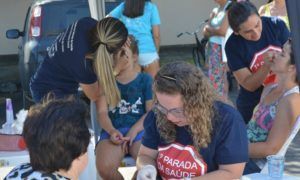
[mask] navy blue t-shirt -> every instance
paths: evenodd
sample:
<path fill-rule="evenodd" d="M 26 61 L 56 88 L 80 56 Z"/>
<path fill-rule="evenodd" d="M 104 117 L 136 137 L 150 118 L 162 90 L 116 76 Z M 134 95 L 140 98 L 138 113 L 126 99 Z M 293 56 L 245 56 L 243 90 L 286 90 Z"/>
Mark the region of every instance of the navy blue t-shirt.
<path fill-rule="evenodd" d="M 83 18 L 75 22 L 68 27 L 66 31 L 59 34 L 54 42 L 48 50 L 48 54 L 37 70 L 37 71 L 31 80 L 30 87 L 34 97 L 35 94 L 41 98 L 49 92 L 53 92 L 58 97 L 70 94 L 76 94 L 80 83 L 87 84 L 91 84 L 97 81 L 97 77 L 92 66 L 92 61 L 85 59 L 86 54 L 91 51 L 91 47 L 89 41 L 89 32 L 91 28 L 96 27 L 97 21 L 89 17 Z"/>
<path fill-rule="evenodd" d="M 109 116 L 115 128 L 131 127 L 147 112 L 146 107 L 146 102 L 152 99 L 152 78 L 150 75 L 143 73 L 139 73 L 136 78 L 132 81 L 126 84 L 122 84 L 117 81 L 117 84 L 121 94 L 121 100 L 117 106 L 117 107 L 109 111 Z"/>
<path fill-rule="evenodd" d="M 208 147 L 200 149 L 200 151 L 193 151 L 190 149 L 194 149 L 192 137 L 187 127 L 176 127 L 176 138 L 175 142 L 171 144 L 174 147 L 170 148 L 170 143 L 168 145 L 160 136 L 156 124 L 156 117 L 154 112 L 149 112 L 144 122 L 144 129 L 145 131 L 142 143 L 146 147 L 160 151 L 160 150 L 164 151 L 168 148 L 171 150 L 163 155 L 159 153 L 157 159 L 162 159 L 161 162 L 157 162 L 157 166 L 161 177 L 163 172 L 168 174 L 164 177 L 173 178 L 188 177 L 194 177 L 193 172 L 185 173 L 185 171 L 196 169 L 198 173 L 200 169 L 209 172 L 217 170 L 219 165 L 239 163 L 248 161 L 248 143 L 245 124 L 239 112 L 232 107 L 226 104 L 220 102 L 216 102 L 214 107 L 217 114 L 213 120 L 213 130 L 210 144 L 209 142 Z M 175 152 L 183 149 L 187 150 L 188 153 L 184 155 L 183 160 Z M 187 160 L 186 155 L 190 153 L 193 158 L 197 157 L 194 163 L 192 159 Z M 180 168 L 180 172 L 175 170 L 171 171 L 169 165 L 173 165 L 173 169 Z M 195 153 L 199 153 L 199 155 L 195 155 Z M 167 176 L 169 174 L 174 176 Z"/>
<path fill-rule="evenodd" d="M 262 21 L 262 31 L 261 38 L 257 41 L 250 41 L 243 38 L 242 36 L 233 34 L 230 36 L 226 44 L 225 48 L 228 61 L 228 65 L 231 71 L 235 71 L 239 70 L 243 68 L 250 68 L 251 62 L 260 55 L 267 48 L 271 46 L 282 48 L 284 43 L 286 42 L 290 34 L 284 22 L 276 17 L 261 17 Z M 241 107 L 248 109 L 252 113 L 254 108 L 259 102 L 263 86 L 262 86 L 255 91 L 251 92 L 240 86 L 240 91 L 237 100 L 237 104 L 238 108 Z"/>

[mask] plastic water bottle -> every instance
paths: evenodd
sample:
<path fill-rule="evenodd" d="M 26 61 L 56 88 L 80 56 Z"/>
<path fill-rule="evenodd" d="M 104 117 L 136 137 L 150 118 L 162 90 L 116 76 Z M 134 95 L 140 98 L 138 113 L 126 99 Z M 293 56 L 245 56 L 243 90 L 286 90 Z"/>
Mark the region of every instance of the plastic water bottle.
<path fill-rule="evenodd" d="M 6 123 L 11 124 L 14 122 L 13 112 L 12 101 L 10 98 L 6 98 Z"/>
<path fill-rule="evenodd" d="M 6 101 L 6 122 L 2 125 L 2 129 L 1 129 L 0 133 L 7 134 L 14 134 L 13 130 L 12 125 L 14 121 L 13 113 L 12 102 L 10 98 L 7 98 Z"/>
<path fill-rule="evenodd" d="M 13 113 L 12 102 L 10 98 L 7 98 L 6 101 L 6 120 L 5 124 L 3 124 L 2 128 L 0 131 L 0 151 L 17 151 L 26 149 L 26 145 L 24 140 L 22 136 L 20 135 L 16 135 L 14 130 L 12 126 L 14 122 L 14 117 Z"/>

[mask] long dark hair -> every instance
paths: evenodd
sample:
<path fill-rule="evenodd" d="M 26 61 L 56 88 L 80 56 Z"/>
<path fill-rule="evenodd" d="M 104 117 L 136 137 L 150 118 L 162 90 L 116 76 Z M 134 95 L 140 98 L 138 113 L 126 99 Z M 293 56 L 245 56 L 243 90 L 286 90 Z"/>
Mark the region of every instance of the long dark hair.
<path fill-rule="evenodd" d="M 124 15 L 130 18 L 134 18 L 140 16 L 142 16 L 144 13 L 145 0 L 125 0 L 125 5 L 123 13 Z"/>
<path fill-rule="evenodd" d="M 294 53 L 294 49 L 292 45 L 292 40 L 290 37 L 287 42 L 290 44 L 291 48 L 290 54 L 288 55 L 290 55 L 290 59 L 289 64 L 293 65 L 297 65 L 296 64 Z M 298 77 L 296 74 L 296 81 L 299 86 L 300 84 L 300 82 Z"/>

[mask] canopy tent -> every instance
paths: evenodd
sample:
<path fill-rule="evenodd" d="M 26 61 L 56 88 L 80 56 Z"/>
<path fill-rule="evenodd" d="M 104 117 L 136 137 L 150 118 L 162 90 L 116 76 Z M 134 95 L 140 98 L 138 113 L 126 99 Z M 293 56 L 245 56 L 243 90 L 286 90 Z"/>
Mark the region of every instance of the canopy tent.
<path fill-rule="evenodd" d="M 291 33 L 293 50 L 294 55 L 297 69 L 297 77 L 300 81 L 300 10 L 299 12 L 300 6 L 300 1 L 298 0 L 286 0 L 286 3 L 288 14 L 291 29 Z"/>

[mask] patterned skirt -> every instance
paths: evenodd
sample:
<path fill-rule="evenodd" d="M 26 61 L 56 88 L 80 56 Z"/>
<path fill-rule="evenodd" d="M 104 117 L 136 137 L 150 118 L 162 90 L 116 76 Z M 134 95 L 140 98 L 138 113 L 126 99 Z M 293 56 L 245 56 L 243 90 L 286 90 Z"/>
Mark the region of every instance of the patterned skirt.
<path fill-rule="evenodd" d="M 207 51 L 207 58 L 209 67 L 208 72 L 208 76 L 214 88 L 221 97 L 222 99 L 226 100 L 227 98 L 227 91 L 225 88 L 225 83 L 227 80 L 227 76 L 226 65 L 227 64 L 222 62 L 222 52 L 221 45 L 216 43 L 208 42 Z"/>

